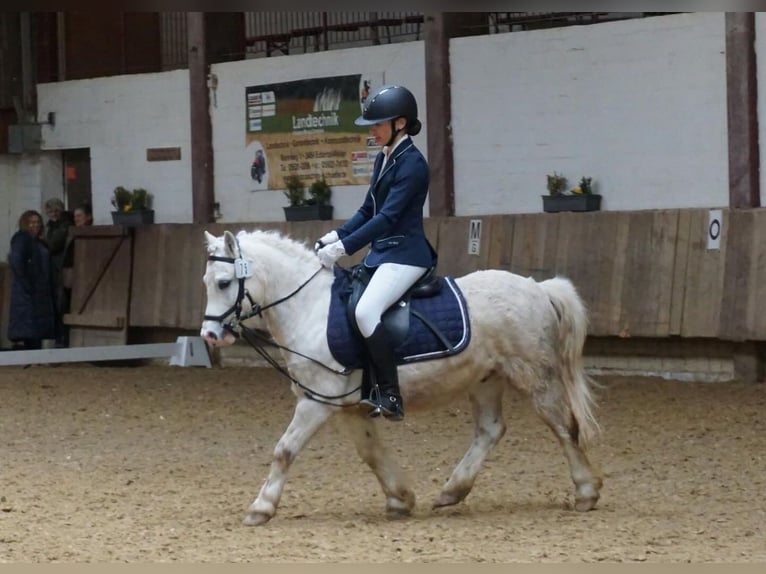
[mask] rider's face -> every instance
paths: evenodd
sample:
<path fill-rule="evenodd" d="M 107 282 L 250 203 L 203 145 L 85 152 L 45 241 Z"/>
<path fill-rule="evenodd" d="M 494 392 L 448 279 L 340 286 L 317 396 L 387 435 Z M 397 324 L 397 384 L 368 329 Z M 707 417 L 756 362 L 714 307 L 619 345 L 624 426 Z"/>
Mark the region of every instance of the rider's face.
<path fill-rule="evenodd" d="M 370 126 L 370 133 L 375 139 L 376 145 L 383 146 L 388 142 L 392 134 L 392 123 L 389 119 Z M 403 129 L 406 123 L 405 118 L 398 118 L 395 123 L 397 129 Z"/>

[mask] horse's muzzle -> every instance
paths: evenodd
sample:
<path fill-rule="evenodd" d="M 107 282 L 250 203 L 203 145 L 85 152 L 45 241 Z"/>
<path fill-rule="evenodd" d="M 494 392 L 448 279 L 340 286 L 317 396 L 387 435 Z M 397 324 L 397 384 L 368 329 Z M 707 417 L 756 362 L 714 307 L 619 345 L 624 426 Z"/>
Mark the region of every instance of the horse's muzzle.
<path fill-rule="evenodd" d="M 218 323 L 210 321 L 207 321 L 203 323 L 201 330 L 201 335 L 208 345 L 212 347 L 220 347 L 232 345 L 236 340 L 235 336 L 230 331 L 226 330 Z"/>

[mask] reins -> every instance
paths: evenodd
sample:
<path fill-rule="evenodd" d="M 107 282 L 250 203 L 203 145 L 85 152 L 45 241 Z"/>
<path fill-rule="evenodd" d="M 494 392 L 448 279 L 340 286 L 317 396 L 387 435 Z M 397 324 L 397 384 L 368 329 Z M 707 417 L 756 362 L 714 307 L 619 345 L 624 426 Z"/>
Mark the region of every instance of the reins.
<path fill-rule="evenodd" d="M 317 402 L 331 406 L 344 407 L 355 406 L 359 403 L 339 404 L 328 401 L 343 399 L 353 394 L 361 389 L 361 385 L 346 393 L 339 395 L 325 395 L 312 390 L 296 379 L 265 350 L 266 345 L 275 347 L 306 359 L 337 375 L 347 376 L 354 370 L 349 368 L 337 370 L 316 359 L 284 346 L 278 344 L 262 336 L 255 331 L 241 324 L 241 322 L 255 316 L 262 317 L 262 312 L 283 302 L 296 295 L 317 276 L 322 269 L 321 265 L 312 275 L 289 294 L 264 306 L 260 305 L 253 301 L 244 285 L 245 279 L 251 276 L 250 263 L 242 258 L 237 241 L 237 247 L 240 252 L 238 258 L 209 255 L 207 260 L 230 263 L 235 266 L 235 275 L 239 281 L 237 298 L 234 304 L 221 315 L 205 315 L 203 319 L 217 321 L 222 324 L 224 329 L 237 336 L 236 327 L 241 331 L 243 337 L 258 354 L 274 369 L 302 389 L 306 397 Z M 242 302 L 246 297 L 250 305 L 250 312 L 242 314 Z M 233 313 L 235 317 L 234 323 L 223 323 L 224 319 Z"/>
<path fill-rule="evenodd" d="M 338 395 L 325 395 L 312 390 L 295 378 L 264 349 L 266 345 L 290 352 L 314 363 L 335 374 L 346 376 L 351 373 L 353 369 L 336 370 L 318 360 L 278 344 L 262 336 L 253 329 L 240 325 L 243 337 L 260 356 L 275 370 L 303 390 L 306 397 L 317 402 L 331 406 L 340 407 L 346 407 L 357 406 L 358 402 L 346 404 L 339 404 L 328 401 L 343 399 L 353 394 L 361 389 L 361 385 L 344 394 Z"/>
<path fill-rule="evenodd" d="M 310 282 L 315 278 L 322 269 L 321 265 L 308 279 L 288 295 L 277 300 L 262 307 L 256 303 L 250 314 L 245 319 L 255 316 L 261 316 L 262 312 L 283 302 L 291 298 L 299 292 Z"/>

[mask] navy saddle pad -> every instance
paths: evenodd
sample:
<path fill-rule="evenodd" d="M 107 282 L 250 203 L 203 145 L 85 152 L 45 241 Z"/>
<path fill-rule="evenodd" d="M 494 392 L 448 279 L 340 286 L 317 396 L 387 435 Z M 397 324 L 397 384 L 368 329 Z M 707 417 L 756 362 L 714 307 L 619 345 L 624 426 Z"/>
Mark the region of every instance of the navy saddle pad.
<path fill-rule="evenodd" d="M 410 327 L 405 340 L 394 349 L 398 364 L 409 363 L 440 358 L 456 354 L 464 350 L 470 341 L 470 324 L 468 310 L 463 294 L 452 277 L 444 277 L 444 284 L 438 294 L 430 297 L 410 299 Z M 335 277 L 332 289 L 327 328 L 328 343 L 333 357 L 346 368 L 363 368 L 366 364 L 365 354 L 363 342 L 357 336 L 347 314 L 347 302 L 351 289 L 351 282 L 349 270 L 335 265 L 334 269 Z M 450 344 L 450 349 L 434 334 L 431 328 L 416 315 L 420 314 L 440 331 L 442 335 Z"/>

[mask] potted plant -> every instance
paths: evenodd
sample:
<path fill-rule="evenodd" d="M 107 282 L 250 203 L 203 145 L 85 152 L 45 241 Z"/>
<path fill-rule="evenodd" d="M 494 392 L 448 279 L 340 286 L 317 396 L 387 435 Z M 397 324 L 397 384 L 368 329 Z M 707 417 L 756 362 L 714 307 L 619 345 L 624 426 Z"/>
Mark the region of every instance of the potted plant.
<path fill-rule="evenodd" d="M 549 195 L 554 196 L 562 194 L 566 188 L 568 183 L 566 177 L 554 171 L 553 174 L 549 174 L 546 176 L 547 180 L 547 188 Z"/>
<path fill-rule="evenodd" d="M 548 195 L 543 195 L 543 212 L 551 212 L 574 211 L 578 212 L 589 211 L 596 211 L 600 209 L 601 195 L 593 193 L 592 178 L 583 176 L 580 180 L 578 186 L 566 192 L 567 182 L 565 176 L 555 173 L 547 175 L 547 185 Z"/>
<path fill-rule="evenodd" d="M 289 205 L 283 208 L 287 221 L 328 220 L 332 217 L 333 208 L 330 202 L 332 192 L 331 188 L 323 178 L 314 181 L 308 189 L 308 199 L 306 195 L 306 189 L 304 183 L 298 176 L 290 175 L 285 178 L 285 188 L 284 195 L 288 198 Z"/>
<path fill-rule="evenodd" d="M 130 190 L 122 186 L 117 186 L 113 192 L 113 197 L 111 201 L 116 210 L 111 212 L 113 223 L 130 227 L 143 224 L 149 224 L 154 223 L 154 212 L 152 208 L 153 195 L 145 189 L 141 188 Z"/>
<path fill-rule="evenodd" d="M 300 208 L 304 206 L 305 200 L 305 187 L 302 180 L 296 175 L 289 175 L 284 178 L 285 188 L 284 194 L 288 201 L 288 206 L 284 207 L 285 216 L 287 221 L 295 221 L 304 220 L 300 215 L 304 212 Z"/>
<path fill-rule="evenodd" d="M 332 189 L 323 176 L 312 183 L 308 190 L 309 198 L 306 202 L 307 205 L 316 206 L 316 218 L 320 220 L 328 220 L 332 219 L 333 207 L 330 202 L 332 195 Z"/>

